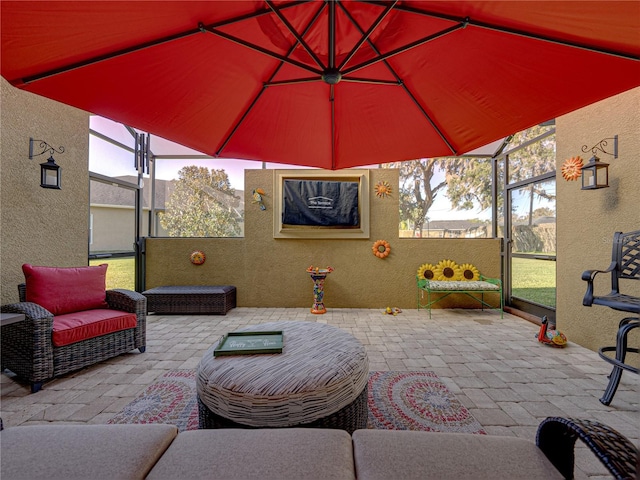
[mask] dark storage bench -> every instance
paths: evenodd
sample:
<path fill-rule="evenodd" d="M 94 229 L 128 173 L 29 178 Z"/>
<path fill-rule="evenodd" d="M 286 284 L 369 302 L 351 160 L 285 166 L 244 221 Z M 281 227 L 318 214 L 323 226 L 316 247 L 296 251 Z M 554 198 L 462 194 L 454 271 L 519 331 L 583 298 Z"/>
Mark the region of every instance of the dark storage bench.
<path fill-rule="evenodd" d="M 236 287 L 228 285 L 222 286 L 162 286 L 141 292 L 147 299 L 147 311 L 164 314 L 220 314 L 224 315 L 231 309 L 236 307 Z"/>

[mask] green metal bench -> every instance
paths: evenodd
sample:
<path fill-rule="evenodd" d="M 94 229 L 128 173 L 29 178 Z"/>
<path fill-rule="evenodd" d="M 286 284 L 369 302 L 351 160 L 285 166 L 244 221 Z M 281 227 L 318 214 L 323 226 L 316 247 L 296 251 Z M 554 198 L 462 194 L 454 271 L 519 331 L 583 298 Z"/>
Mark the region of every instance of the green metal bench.
<path fill-rule="evenodd" d="M 484 307 L 491 309 L 500 310 L 502 319 L 503 313 L 504 303 L 501 280 L 480 275 L 479 280 L 465 281 L 450 281 L 430 280 L 416 276 L 417 286 L 417 309 L 428 309 L 430 319 L 431 317 L 431 306 L 436 303 L 452 294 L 463 294 L 468 296 L 479 302 L 484 311 Z M 499 307 L 495 307 L 491 304 L 485 301 L 484 296 L 485 293 L 499 294 Z M 426 303 L 423 301 L 426 293 Z"/>

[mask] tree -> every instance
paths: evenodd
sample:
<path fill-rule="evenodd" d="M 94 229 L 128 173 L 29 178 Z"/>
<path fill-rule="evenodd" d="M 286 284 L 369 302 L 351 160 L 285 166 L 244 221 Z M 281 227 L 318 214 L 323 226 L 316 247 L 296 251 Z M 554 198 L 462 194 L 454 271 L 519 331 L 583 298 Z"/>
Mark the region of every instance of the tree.
<path fill-rule="evenodd" d="M 447 158 L 441 159 L 441 167 L 444 171 L 447 185 L 447 190 L 446 194 L 454 208 L 461 210 L 468 210 L 477 207 L 483 210 L 491 207 L 493 202 L 492 193 L 492 167 L 490 158 L 468 158 Z"/>
<path fill-rule="evenodd" d="M 446 181 L 441 182 L 437 185 L 432 186 L 430 182 L 437 164 L 437 159 L 422 159 L 406 162 L 398 162 L 385 165 L 389 168 L 399 168 L 399 176 L 400 180 L 399 191 L 400 219 L 413 226 L 414 236 L 418 236 L 422 231 L 428 211 L 440 190 L 446 187 Z"/>
<path fill-rule="evenodd" d="M 550 135 L 536 142 L 530 143 L 517 152 L 517 157 L 513 158 L 509 156 L 509 180 L 511 183 L 540 175 L 550 171 L 555 170 L 555 135 Z M 555 195 L 549 193 L 543 188 L 543 184 L 537 183 L 532 183 L 527 187 L 530 196 L 529 201 L 528 225 L 532 225 L 533 220 L 534 202 L 536 197 L 550 200 L 555 198 Z M 523 144 L 543 134 L 548 129 L 543 126 L 536 126 L 521 132 L 511 137 L 510 145 Z"/>
<path fill-rule="evenodd" d="M 555 217 L 555 213 L 556 213 L 554 209 L 547 207 L 540 207 L 533 211 L 533 215 L 532 215 L 534 219 L 548 217 Z"/>
<path fill-rule="evenodd" d="M 491 176 L 491 165 L 489 161 L 481 159 L 457 158 L 434 158 L 387 164 L 388 167 L 399 168 L 399 177 L 400 181 L 399 192 L 400 216 L 401 220 L 408 224 L 413 225 L 414 236 L 418 236 L 422 231 L 430 209 L 439 194 L 445 193 L 455 207 L 464 210 L 472 209 L 479 204 L 483 210 L 491 206 L 491 184 L 489 180 Z M 431 183 L 437 169 L 444 172 L 444 180 L 434 184 Z"/>
<path fill-rule="evenodd" d="M 477 206 L 483 210 L 492 206 L 492 163 L 490 158 L 446 157 L 431 159 L 421 159 L 384 165 L 399 169 L 400 184 L 399 188 L 400 220 L 414 225 L 414 235 L 421 232 L 429 210 L 438 194 L 444 193 L 449 199 L 453 208 L 459 210 L 469 210 Z M 552 135 L 527 145 L 509 158 L 509 182 L 514 182 L 539 175 L 555 169 L 555 139 Z M 536 126 L 512 136 L 509 140 L 509 146 L 523 144 L 545 133 L 548 127 Z M 552 195 L 542 189 L 539 184 L 534 184 L 529 187 L 531 194 L 530 210 L 533 210 L 533 200 L 535 196 L 551 199 Z M 432 185 L 433 174 L 438 170 L 443 171 L 445 179 Z M 504 199 L 499 194 L 496 209 L 502 215 Z M 499 182 L 504 185 L 504 169 L 498 169 Z"/>
<path fill-rule="evenodd" d="M 242 215 L 236 208 L 240 203 L 224 169 L 216 170 L 191 165 L 183 168 L 178 172 L 178 179 L 167 203 L 165 211 L 159 215 L 161 226 L 166 229 L 170 236 L 179 237 L 222 237 L 239 236 L 241 232 L 239 221 Z"/>

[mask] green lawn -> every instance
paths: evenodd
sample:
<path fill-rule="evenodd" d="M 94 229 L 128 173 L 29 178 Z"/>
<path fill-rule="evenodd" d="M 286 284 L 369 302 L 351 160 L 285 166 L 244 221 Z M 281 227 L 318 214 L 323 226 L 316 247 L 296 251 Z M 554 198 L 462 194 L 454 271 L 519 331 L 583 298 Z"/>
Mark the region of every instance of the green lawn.
<path fill-rule="evenodd" d="M 547 306 L 555 307 L 556 303 L 556 285 L 555 281 L 556 275 L 556 262 L 535 259 L 517 258 L 512 258 L 512 295 Z"/>
<path fill-rule="evenodd" d="M 134 257 L 128 258 L 114 258 L 90 260 L 90 265 L 108 264 L 106 283 L 106 289 L 112 289 L 117 288 L 133 290 L 135 289 L 135 268 Z"/>
<path fill-rule="evenodd" d="M 555 270 L 555 262 L 532 259 L 514 258 L 512 262 L 513 270 L 512 295 L 544 305 L 554 307 L 556 303 Z M 97 265 L 105 263 L 109 265 L 107 272 L 107 289 L 120 288 L 134 290 L 134 258 L 130 258 L 119 258 L 91 260 L 89 265 Z"/>

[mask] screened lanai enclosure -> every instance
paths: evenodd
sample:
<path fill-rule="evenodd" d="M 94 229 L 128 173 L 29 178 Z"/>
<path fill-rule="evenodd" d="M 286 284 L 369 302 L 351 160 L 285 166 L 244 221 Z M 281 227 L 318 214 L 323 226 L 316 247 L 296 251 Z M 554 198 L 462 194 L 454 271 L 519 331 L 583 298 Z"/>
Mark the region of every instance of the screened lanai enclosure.
<path fill-rule="evenodd" d="M 399 194 L 398 235 L 402 238 L 502 238 L 506 302 L 522 310 L 552 315 L 555 304 L 555 131 L 553 122 L 548 122 L 475 150 L 464 156 L 427 159 L 368 166 L 372 168 L 398 168 L 400 173 L 400 184 L 391 188 Z M 90 261 L 95 264 L 107 261 L 110 265 L 109 275 L 114 287 L 144 289 L 144 270 L 141 265 L 143 237 L 242 237 L 244 230 L 244 169 L 295 167 L 249 161 L 216 159 L 155 136 L 147 136 L 135 130 L 99 117 L 92 117 L 90 141 L 91 198 L 90 217 Z M 447 183 L 448 173 L 459 170 L 461 174 L 450 188 Z M 143 152 L 136 144 L 142 137 L 149 148 Z M 415 229 L 416 215 L 422 215 L 422 229 Z M 209 231 L 201 224 L 208 223 L 202 211 L 208 214 Z M 425 197 L 436 198 L 431 202 L 424 202 Z M 462 201 L 465 196 L 476 200 Z M 185 200 L 185 187 L 190 193 Z M 438 228 L 442 224 L 453 228 Z M 201 226 L 194 230 L 195 221 Z"/>
<path fill-rule="evenodd" d="M 532 166 L 520 159 L 532 138 L 516 144 L 500 140 L 640 84 L 637 3 L 621 1 L 547 2 L 542 9 L 536 2 L 314 1 L 167 1 L 131 2 L 125 10 L 119 2 L 97 0 L 90 2 L 1 2 L 1 75 L 15 87 L 73 106 L 130 127 L 122 127 L 132 138 L 105 142 L 135 157 L 122 172 L 92 173 L 92 191 L 103 198 L 95 203 L 90 219 L 92 256 L 140 254 L 144 235 L 205 236 L 241 236 L 244 232 L 242 187 L 234 186 L 235 168 L 197 165 L 204 155 L 267 166 L 271 163 L 333 170 L 411 161 L 400 177 L 414 179 L 397 187 L 402 200 L 398 223 L 401 236 L 451 238 L 504 237 L 505 277 L 511 286 L 508 296 L 551 307 L 553 286 L 528 281 L 553 265 L 554 176 L 547 166 L 548 153 Z M 133 232 L 122 232 L 102 219 L 127 213 L 133 216 Z M 164 137 L 186 147 L 165 157 L 160 147 Z M 493 151 L 473 160 L 462 156 L 495 142 Z M 457 210 L 475 213 L 456 217 L 442 201 L 446 196 Z M 184 161 L 175 178 L 163 178 L 165 168 L 171 168 Z M 137 264 L 136 288 L 144 284 L 143 269 Z M 577 72 L 588 72 L 588 81 L 572 82 Z M 203 186 L 199 195 L 190 195 L 195 182 Z M 105 140 L 93 131 L 94 142 Z"/>

